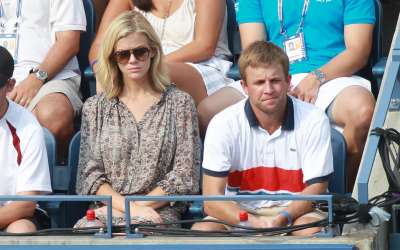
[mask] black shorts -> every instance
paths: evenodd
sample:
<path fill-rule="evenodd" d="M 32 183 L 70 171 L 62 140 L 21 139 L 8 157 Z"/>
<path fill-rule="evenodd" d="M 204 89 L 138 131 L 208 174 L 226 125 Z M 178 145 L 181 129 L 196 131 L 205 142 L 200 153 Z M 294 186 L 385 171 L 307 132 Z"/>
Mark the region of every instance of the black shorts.
<path fill-rule="evenodd" d="M 35 225 L 37 230 L 40 230 L 50 228 L 51 223 L 50 218 L 45 210 L 44 210 L 40 208 L 36 208 L 34 213 L 33 217 L 29 218 L 26 218 L 30 221 Z"/>

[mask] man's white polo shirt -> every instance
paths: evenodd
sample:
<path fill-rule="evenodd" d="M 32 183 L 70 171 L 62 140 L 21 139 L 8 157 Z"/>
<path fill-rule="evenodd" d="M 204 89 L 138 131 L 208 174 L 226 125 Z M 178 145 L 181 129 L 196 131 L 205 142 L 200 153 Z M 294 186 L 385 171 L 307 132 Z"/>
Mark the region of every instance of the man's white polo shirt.
<path fill-rule="evenodd" d="M 308 185 L 328 180 L 329 176 L 333 171 L 333 161 L 330 134 L 330 127 L 328 119 L 324 113 L 310 104 L 288 97 L 286 110 L 282 126 L 272 134 L 260 127 L 248 99 L 242 101 L 224 110 L 213 118 L 208 127 L 204 146 L 203 173 L 215 177 L 227 177 L 226 195 L 247 194 L 289 194 L 300 193 Z M 285 205 L 287 201 L 252 201 L 240 203 L 248 209 L 281 205 Z"/>
<path fill-rule="evenodd" d="M 51 186 L 47 155 L 42 128 L 31 112 L 9 100 L 9 105 L 7 111 L 0 120 L 0 168 L 1 172 L 0 179 L 0 195 L 14 195 L 19 192 L 30 191 L 39 191 L 47 193 L 52 191 Z M 0 206 L 4 205 L 7 202 L 0 202 Z"/>

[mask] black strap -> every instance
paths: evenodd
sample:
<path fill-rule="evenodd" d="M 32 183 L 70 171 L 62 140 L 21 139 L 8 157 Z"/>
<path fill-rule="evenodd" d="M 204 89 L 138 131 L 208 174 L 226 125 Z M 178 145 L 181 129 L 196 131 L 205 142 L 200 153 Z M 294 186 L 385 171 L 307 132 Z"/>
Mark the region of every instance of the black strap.
<path fill-rule="evenodd" d="M 389 186 L 389 191 L 400 192 L 400 160 L 399 162 L 400 154 L 400 133 L 395 129 L 391 128 L 385 129 L 380 128 L 376 128 L 371 131 L 371 135 L 376 135 L 380 136 L 378 144 L 378 148 L 379 152 L 386 175 L 388 180 Z"/>

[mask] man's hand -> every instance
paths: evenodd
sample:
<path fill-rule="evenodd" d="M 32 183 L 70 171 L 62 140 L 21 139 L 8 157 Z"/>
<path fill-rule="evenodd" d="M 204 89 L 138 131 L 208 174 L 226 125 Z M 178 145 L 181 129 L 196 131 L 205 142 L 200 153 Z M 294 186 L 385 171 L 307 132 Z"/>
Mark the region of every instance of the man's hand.
<path fill-rule="evenodd" d="M 37 79 L 35 75 L 31 74 L 29 74 L 27 78 L 26 78 L 20 83 L 16 86 L 14 88 L 9 94 L 8 97 L 13 101 L 17 103 L 26 108 L 30 103 L 32 100 L 36 95 L 41 87 L 42 87 L 43 83 L 41 80 Z"/>
<path fill-rule="evenodd" d="M 272 223 L 270 219 L 266 217 L 262 216 L 254 215 L 249 215 L 249 221 L 251 226 L 257 228 L 268 228 L 270 227 Z"/>
<path fill-rule="evenodd" d="M 316 77 L 312 74 L 308 74 L 298 85 L 289 92 L 289 94 L 303 101 L 314 104 L 317 98 L 320 85 L 320 83 Z"/>
<path fill-rule="evenodd" d="M 270 217 L 255 215 L 249 215 L 249 221 L 252 227 L 259 228 L 271 228 L 282 227 L 287 225 L 287 222 L 283 219 L 279 217 L 281 216 L 276 216 L 272 218 Z"/>

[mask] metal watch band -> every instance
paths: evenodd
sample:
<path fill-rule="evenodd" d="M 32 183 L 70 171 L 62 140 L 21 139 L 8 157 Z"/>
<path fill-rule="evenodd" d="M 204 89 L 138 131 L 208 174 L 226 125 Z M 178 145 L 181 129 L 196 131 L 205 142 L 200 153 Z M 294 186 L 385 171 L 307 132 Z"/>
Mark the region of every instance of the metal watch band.
<path fill-rule="evenodd" d="M 45 71 L 41 70 L 38 68 L 32 68 L 29 72 L 30 74 L 34 73 L 36 78 L 40 80 L 44 83 L 48 80 L 48 73 Z"/>
<path fill-rule="evenodd" d="M 317 69 L 315 70 L 314 70 L 311 72 L 310 73 L 316 76 L 318 80 L 320 83 L 320 85 L 323 85 L 326 81 L 326 77 L 325 72 L 324 74 L 321 70 Z"/>

